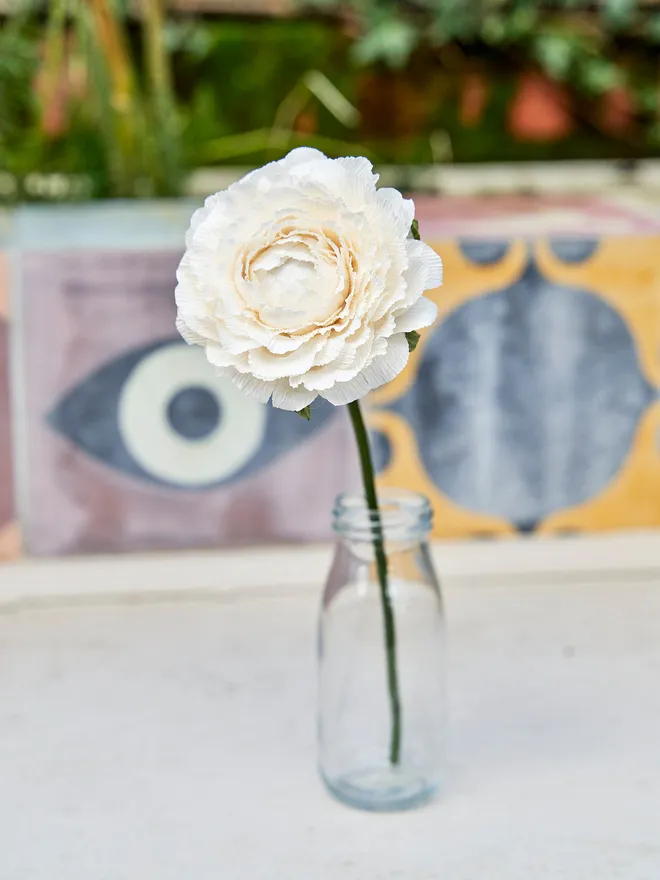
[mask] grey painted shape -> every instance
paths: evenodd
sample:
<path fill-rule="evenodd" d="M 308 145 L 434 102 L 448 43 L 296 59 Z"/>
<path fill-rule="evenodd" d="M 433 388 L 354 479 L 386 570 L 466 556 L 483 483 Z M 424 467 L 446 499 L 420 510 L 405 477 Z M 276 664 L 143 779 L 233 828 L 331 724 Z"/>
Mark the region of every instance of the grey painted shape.
<path fill-rule="evenodd" d="M 167 418 L 171 428 L 183 438 L 194 440 L 203 439 L 212 433 L 218 426 L 222 417 L 222 406 L 216 395 L 207 389 L 199 386 L 191 386 L 177 393 L 170 399 L 167 409 Z"/>
<path fill-rule="evenodd" d="M 449 498 L 474 511 L 506 518 L 523 531 L 531 530 L 550 513 L 584 501 L 603 489 L 625 462 L 640 416 L 657 394 L 640 373 L 634 343 L 625 322 L 613 308 L 589 291 L 555 285 L 542 277 L 531 262 L 514 285 L 467 302 L 448 315 L 426 344 L 415 385 L 391 407 L 406 417 L 415 430 L 422 459 L 430 478 Z"/>
<path fill-rule="evenodd" d="M 148 472 L 134 460 L 122 438 L 118 415 L 118 406 L 122 387 L 132 371 L 142 359 L 162 346 L 176 342 L 186 345 L 179 337 L 159 341 L 128 352 L 104 365 L 71 389 L 56 405 L 46 418 L 51 427 L 76 445 L 87 454 L 111 468 L 142 482 L 188 491 L 201 491 L 236 482 L 254 474 L 311 437 L 337 413 L 336 409 L 326 401 L 319 400 L 312 404 L 312 418 L 309 422 L 290 412 L 273 408 L 269 405 L 264 439 L 262 445 L 249 462 L 226 478 L 197 487 L 183 486 L 159 478 Z M 189 426 L 178 433 L 192 432 L 193 428 Z M 241 432 L 241 425 L 236 423 L 236 430 Z"/>
<path fill-rule="evenodd" d="M 487 239 L 464 239 L 459 242 L 460 250 L 465 259 L 474 264 L 486 266 L 493 265 L 501 261 L 505 256 L 511 243 L 507 240 Z"/>
<path fill-rule="evenodd" d="M 370 445 L 375 472 L 380 473 L 388 467 L 391 461 L 392 455 L 392 450 L 390 441 L 386 434 L 379 430 L 370 430 L 369 435 Z"/>
<path fill-rule="evenodd" d="M 550 238 L 549 245 L 551 250 L 557 259 L 567 264 L 580 264 L 585 262 L 591 258 L 598 248 L 599 243 L 597 239 L 573 237 L 571 238 Z"/>

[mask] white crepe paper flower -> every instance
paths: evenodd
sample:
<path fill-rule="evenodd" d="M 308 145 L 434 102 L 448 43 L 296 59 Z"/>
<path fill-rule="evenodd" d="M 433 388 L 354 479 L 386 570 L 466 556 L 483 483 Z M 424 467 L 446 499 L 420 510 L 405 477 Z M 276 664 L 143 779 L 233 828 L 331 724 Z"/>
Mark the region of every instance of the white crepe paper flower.
<path fill-rule="evenodd" d="M 334 405 L 349 404 L 397 376 L 406 364 L 410 353 L 406 334 L 433 324 L 437 307 L 422 293 L 442 283 L 442 260 L 430 247 L 413 237 L 414 203 L 392 188 L 376 188 L 378 177 L 365 157 L 330 159 L 316 149 L 297 148 L 282 159 L 250 173 L 224 191 L 212 195 L 193 216 L 186 238 L 186 250 L 177 272 L 177 328 L 187 342 L 203 346 L 209 363 L 246 393 L 283 410 L 302 411 L 319 395 Z"/>

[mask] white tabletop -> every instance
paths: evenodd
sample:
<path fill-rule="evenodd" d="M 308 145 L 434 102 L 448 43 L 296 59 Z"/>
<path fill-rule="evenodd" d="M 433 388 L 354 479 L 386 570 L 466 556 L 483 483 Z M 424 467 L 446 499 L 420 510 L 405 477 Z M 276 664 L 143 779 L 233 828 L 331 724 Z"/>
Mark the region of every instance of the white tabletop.
<path fill-rule="evenodd" d="M 660 875 L 660 584 L 649 578 L 627 583 L 546 583 L 452 587 L 445 589 L 451 642 L 451 774 L 446 790 L 435 804 L 406 814 L 370 816 L 331 801 L 316 777 L 314 731 L 314 632 L 317 591 L 297 589 L 291 596 L 246 592 L 200 597 L 152 596 L 145 601 L 3 611 L 0 615 L 0 880 L 14 880 L 395 880 L 656 880 Z"/>

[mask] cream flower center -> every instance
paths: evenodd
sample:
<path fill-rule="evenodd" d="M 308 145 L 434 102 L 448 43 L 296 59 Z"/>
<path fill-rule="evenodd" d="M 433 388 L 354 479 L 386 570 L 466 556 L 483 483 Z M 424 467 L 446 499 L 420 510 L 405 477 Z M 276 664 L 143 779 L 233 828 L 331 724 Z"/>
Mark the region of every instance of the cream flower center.
<path fill-rule="evenodd" d="M 246 306 L 255 313 L 262 324 L 282 332 L 305 332 L 314 327 L 324 326 L 332 322 L 341 310 L 350 291 L 351 278 L 350 267 L 352 263 L 346 247 L 332 231 L 318 230 L 303 231 L 283 229 L 269 239 L 252 246 L 242 257 L 241 275 L 243 280 L 242 291 Z"/>

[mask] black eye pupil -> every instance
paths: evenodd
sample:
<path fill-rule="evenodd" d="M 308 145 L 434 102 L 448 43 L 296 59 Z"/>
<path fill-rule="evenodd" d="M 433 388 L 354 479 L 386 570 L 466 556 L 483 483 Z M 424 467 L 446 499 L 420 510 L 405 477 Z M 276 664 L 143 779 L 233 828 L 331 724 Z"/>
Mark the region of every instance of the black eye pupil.
<path fill-rule="evenodd" d="M 221 410 L 220 405 L 215 395 L 205 388 L 196 386 L 183 389 L 171 398 L 167 410 L 167 417 L 173 430 L 186 439 L 197 440 L 205 438 L 217 428 L 221 418 Z"/>

